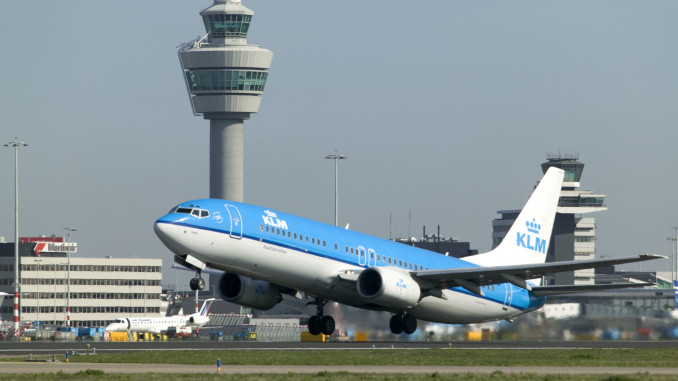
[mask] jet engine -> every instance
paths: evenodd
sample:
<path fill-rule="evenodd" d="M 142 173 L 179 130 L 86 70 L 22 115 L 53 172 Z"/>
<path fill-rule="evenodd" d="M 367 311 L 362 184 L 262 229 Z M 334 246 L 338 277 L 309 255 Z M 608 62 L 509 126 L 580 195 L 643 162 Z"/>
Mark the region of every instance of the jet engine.
<path fill-rule="evenodd" d="M 219 290 L 223 299 L 230 302 L 260 310 L 267 310 L 271 308 L 281 301 L 282 297 L 279 289 L 275 286 L 265 281 L 251 279 L 251 278 L 230 273 L 224 273 L 219 282 Z"/>
<path fill-rule="evenodd" d="M 200 326 L 205 324 L 210 321 L 208 316 L 191 316 L 189 319 L 187 324 L 193 326 Z"/>
<path fill-rule="evenodd" d="M 359 293 L 364 299 L 381 306 L 396 308 L 410 308 L 416 305 L 419 301 L 421 297 L 421 290 L 419 285 L 407 272 L 403 272 L 392 268 L 382 267 L 372 267 L 362 271 L 359 276 L 357 282 L 357 288 Z"/>

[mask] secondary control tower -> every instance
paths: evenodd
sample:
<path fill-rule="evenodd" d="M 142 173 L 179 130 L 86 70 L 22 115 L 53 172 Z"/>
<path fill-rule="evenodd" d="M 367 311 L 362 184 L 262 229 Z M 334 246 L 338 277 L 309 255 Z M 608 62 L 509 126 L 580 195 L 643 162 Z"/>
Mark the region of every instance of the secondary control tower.
<path fill-rule="evenodd" d="M 220 198 L 239 202 L 243 202 L 244 154 L 244 121 L 258 111 L 273 55 L 271 51 L 247 43 L 246 37 L 254 12 L 242 5 L 240 0 L 214 0 L 214 4 L 201 12 L 207 34 L 201 38 L 182 44 L 179 50 L 179 57 L 194 115 L 201 115 L 210 121 L 210 198 Z"/>

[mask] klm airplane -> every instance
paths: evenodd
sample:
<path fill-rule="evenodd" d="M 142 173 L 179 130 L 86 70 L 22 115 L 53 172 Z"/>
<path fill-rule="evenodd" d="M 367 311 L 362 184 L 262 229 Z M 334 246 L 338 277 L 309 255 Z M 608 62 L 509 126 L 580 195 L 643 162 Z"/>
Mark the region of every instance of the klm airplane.
<path fill-rule="evenodd" d="M 543 307 L 546 295 L 625 287 L 630 285 L 548 286 L 540 284 L 544 274 L 642 261 L 664 257 L 646 254 L 632 257 L 545 263 L 563 179 L 563 170 L 550 168 L 536 188 L 502 243 L 492 251 L 459 259 L 322 223 L 263 207 L 217 199 L 199 199 L 180 204 L 155 222 L 154 229 L 159 238 L 175 255 L 176 262 L 197 272 L 191 283 L 191 289 L 203 289 L 205 284 L 200 274 L 206 267 L 224 271 L 219 282 L 220 293 L 226 301 L 265 311 L 280 302 L 284 294 L 301 297 L 302 293 L 317 307 L 317 313 L 308 319 L 308 329 L 311 334 L 331 334 L 335 327 L 334 318 L 323 313 L 323 307 L 329 300 L 360 308 L 391 312 L 390 329 L 395 334 L 416 332 L 417 320 L 453 324 L 508 320 Z"/>

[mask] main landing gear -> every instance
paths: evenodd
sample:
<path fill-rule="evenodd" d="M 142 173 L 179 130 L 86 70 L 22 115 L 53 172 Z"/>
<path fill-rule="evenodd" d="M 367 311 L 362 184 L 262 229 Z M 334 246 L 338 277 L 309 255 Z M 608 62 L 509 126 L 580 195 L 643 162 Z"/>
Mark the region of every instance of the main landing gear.
<path fill-rule="evenodd" d="M 402 333 L 411 334 L 415 332 L 417 328 L 417 320 L 414 316 L 410 315 L 396 314 L 391 317 L 390 322 L 390 329 L 393 334 L 400 334 Z"/>
<path fill-rule="evenodd" d="M 192 278 L 189 283 L 190 288 L 194 291 L 199 290 L 199 291 L 204 290 L 205 286 L 205 282 L 203 278 L 201 276 L 201 272 L 197 270 L 196 277 Z"/>
<path fill-rule="evenodd" d="M 309 332 L 313 335 L 317 335 L 321 333 L 326 335 L 330 335 L 334 332 L 335 328 L 335 322 L 331 315 L 327 315 L 323 316 L 323 307 L 328 302 L 320 298 L 316 298 L 315 302 L 310 303 L 317 305 L 317 311 L 316 315 L 311 316 L 308 321 L 308 328 Z"/>

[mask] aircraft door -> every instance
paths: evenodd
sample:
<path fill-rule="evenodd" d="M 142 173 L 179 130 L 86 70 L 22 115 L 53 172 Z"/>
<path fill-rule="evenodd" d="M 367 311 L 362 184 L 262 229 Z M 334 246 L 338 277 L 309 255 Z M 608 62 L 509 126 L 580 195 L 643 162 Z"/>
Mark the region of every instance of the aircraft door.
<path fill-rule="evenodd" d="M 377 265 L 376 253 L 375 250 L 371 249 L 368 249 L 367 252 L 367 265 L 368 267 L 372 267 Z"/>
<path fill-rule="evenodd" d="M 359 265 L 364 266 L 367 264 L 367 258 L 365 248 L 361 246 L 358 247 L 359 261 Z"/>
<path fill-rule="evenodd" d="M 241 215 L 239 211 L 236 206 L 227 204 L 225 205 L 230 217 L 230 223 L 231 227 L 230 232 L 230 238 L 241 239 L 242 237 L 242 220 Z"/>
<path fill-rule="evenodd" d="M 512 299 L 513 284 L 508 283 L 503 284 L 506 292 L 505 295 L 505 301 L 503 307 L 503 311 L 507 311 L 511 305 Z"/>

